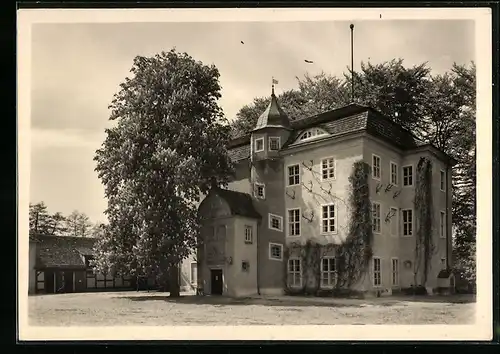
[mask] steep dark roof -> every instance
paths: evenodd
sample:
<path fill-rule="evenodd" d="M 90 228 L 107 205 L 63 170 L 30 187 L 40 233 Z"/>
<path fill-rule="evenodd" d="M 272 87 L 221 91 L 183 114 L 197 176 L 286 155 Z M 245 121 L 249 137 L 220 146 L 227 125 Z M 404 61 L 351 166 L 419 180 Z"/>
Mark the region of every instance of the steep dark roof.
<path fill-rule="evenodd" d="M 211 191 L 226 201 L 229 206 L 232 215 L 237 215 L 257 219 L 261 219 L 261 215 L 256 211 L 253 205 L 252 199 L 250 195 L 245 193 L 219 188 L 215 188 Z"/>
<path fill-rule="evenodd" d="M 404 150 L 410 150 L 425 145 L 404 128 L 378 112 L 372 108 L 355 104 L 351 104 L 340 108 L 309 117 L 292 121 L 290 125 L 292 132 L 288 140 L 284 145 L 283 148 L 287 147 L 295 141 L 303 130 L 314 127 L 319 127 L 324 129 L 332 136 L 340 136 L 346 134 L 365 131 L 372 135 L 382 139 Z M 233 161 L 239 161 L 250 157 L 250 136 L 248 134 L 233 140 L 229 146 L 230 155 Z"/>
<path fill-rule="evenodd" d="M 410 132 L 372 108 L 355 104 L 350 105 L 314 116 L 298 120 L 292 122 L 292 127 L 295 131 L 285 145 L 286 147 L 294 141 L 301 130 L 318 126 L 324 129 L 333 136 L 340 135 L 362 131 L 366 131 L 372 135 L 387 141 L 395 145 L 404 150 L 412 149 L 424 144 L 414 137 Z"/>
<path fill-rule="evenodd" d="M 89 256 L 94 255 L 93 249 L 96 239 L 92 238 L 75 237 L 67 236 L 37 236 L 39 242 L 37 246 L 39 250 L 37 256 L 37 268 L 62 268 L 66 267 L 77 268 L 84 268 L 86 267 L 83 256 Z"/>
<path fill-rule="evenodd" d="M 254 129 L 255 130 L 261 129 L 267 127 L 282 127 L 288 129 L 290 128 L 290 121 L 285 113 L 280 106 L 278 102 L 277 98 L 273 92 L 271 96 L 271 101 L 265 111 L 261 115 L 258 119 L 257 123 Z"/>
<path fill-rule="evenodd" d="M 230 157 L 233 162 L 237 162 L 246 159 L 250 156 L 250 146 L 251 145 L 247 144 L 246 145 L 242 145 L 232 148 L 228 151 L 228 153 Z"/>

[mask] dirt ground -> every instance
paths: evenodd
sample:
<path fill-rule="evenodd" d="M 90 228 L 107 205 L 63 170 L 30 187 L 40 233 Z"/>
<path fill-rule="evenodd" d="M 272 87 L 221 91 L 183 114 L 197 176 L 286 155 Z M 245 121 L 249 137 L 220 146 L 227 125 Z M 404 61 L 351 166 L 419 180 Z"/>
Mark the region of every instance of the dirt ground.
<path fill-rule="evenodd" d="M 216 297 L 199 297 L 187 295 L 177 299 L 169 299 L 168 293 L 146 292 L 110 292 L 106 293 L 90 293 L 29 296 L 29 315 L 30 325 L 39 326 L 81 326 L 150 325 L 154 326 L 169 325 L 288 325 L 405 324 L 473 324 L 475 315 L 475 299 L 470 296 L 436 297 L 393 297 L 370 299 L 347 299 L 284 297 L 235 299 Z"/>

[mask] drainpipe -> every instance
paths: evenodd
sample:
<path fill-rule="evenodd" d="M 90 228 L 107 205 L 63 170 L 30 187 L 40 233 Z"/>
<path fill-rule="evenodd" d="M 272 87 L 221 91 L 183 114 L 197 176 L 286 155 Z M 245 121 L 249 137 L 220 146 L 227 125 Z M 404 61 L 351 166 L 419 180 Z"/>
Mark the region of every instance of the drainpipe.
<path fill-rule="evenodd" d="M 257 279 L 257 291 L 259 296 L 261 295 L 260 288 L 260 278 L 259 273 L 260 275 L 259 260 L 259 228 L 261 221 L 258 221 L 257 225 L 256 236 L 256 249 L 257 255 L 256 259 L 257 263 L 256 265 Z"/>
<path fill-rule="evenodd" d="M 256 249 L 257 255 L 256 260 L 257 264 L 255 266 L 257 274 L 257 292 L 259 296 L 261 295 L 260 288 L 260 282 L 259 253 L 259 227 L 261 223 L 261 221 L 257 221 L 256 236 Z M 253 162 L 254 158 L 253 143 L 253 134 L 251 134 L 250 137 L 250 176 L 249 178 L 250 180 L 251 194 L 253 198 L 255 188 L 253 180 Z"/>

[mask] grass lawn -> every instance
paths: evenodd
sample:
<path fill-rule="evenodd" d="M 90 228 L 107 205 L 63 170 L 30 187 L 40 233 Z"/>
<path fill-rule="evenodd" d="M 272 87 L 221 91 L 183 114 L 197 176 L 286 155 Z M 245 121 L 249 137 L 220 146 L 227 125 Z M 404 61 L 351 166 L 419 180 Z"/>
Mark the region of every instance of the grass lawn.
<path fill-rule="evenodd" d="M 169 299 L 168 293 L 150 292 L 109 292 L 105 293 L 88 293 L 29 296 L 29 314 L 30 326 L 71 326 L 160 325 L 315 325 L 380 324 L 473 324 L 475 315 L 475 299 L 470 296 L 430 297 L 391 297 L 371 299 L 347 299 L 284 297 L 237 299 L 217 297 L 208 297 L 184 296 L 178 299 Z"/>

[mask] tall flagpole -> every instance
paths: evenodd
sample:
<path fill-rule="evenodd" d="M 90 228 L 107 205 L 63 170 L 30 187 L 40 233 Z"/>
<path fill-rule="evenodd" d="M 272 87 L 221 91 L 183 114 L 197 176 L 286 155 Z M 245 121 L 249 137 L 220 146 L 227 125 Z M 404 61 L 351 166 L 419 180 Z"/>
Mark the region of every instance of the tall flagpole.
<path fill-rule="evenodd" d="M 351 101 L 354 102 L 354 76 L 353 61 L 354 63 L 353 56 L 353 36 L 354 24 L 350 24 L 351 34 Z"/>

